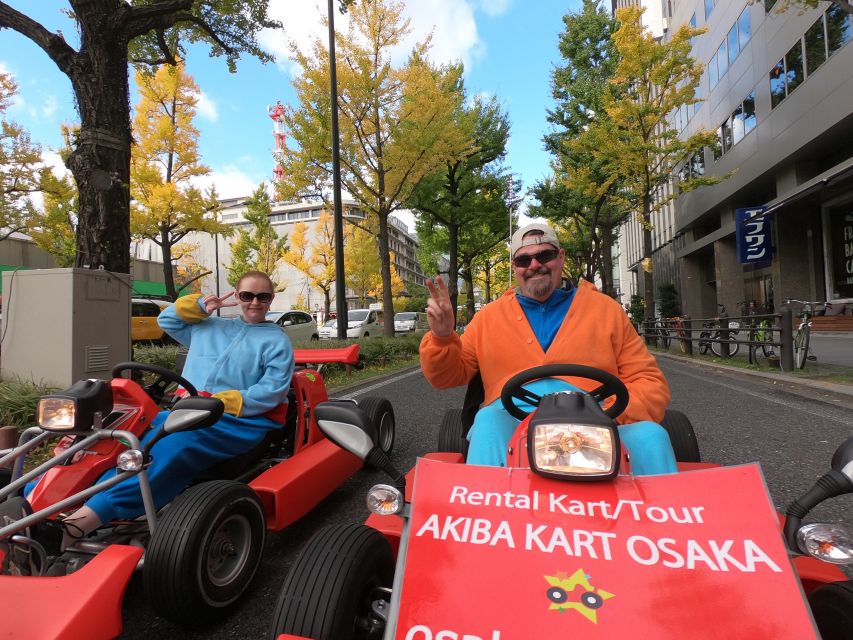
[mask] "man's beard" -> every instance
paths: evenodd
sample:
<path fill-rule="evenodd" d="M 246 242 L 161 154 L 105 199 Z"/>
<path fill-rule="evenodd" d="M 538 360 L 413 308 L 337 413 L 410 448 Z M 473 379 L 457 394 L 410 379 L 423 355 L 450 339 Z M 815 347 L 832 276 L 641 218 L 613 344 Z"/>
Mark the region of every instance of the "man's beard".
<path fill-rule="evenodd" d="M 543 268 L 534 272 L 530 272 L 526 275 L 524 284 L 522 288 L 522 292 L 529 297 L 538 298 L 543 298 L 548 296 L 553 290 L 553 285 L 550 276 L 550 270 Z M 535 280 L 530 280 L 530 278 L 537 275 L 543 275 L 547 278 L 538 278 Z"/>

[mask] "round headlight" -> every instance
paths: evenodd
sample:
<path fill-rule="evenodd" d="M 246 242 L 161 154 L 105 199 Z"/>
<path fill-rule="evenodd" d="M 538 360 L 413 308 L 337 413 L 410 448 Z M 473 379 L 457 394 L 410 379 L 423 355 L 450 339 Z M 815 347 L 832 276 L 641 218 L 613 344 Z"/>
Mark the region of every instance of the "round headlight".
<path fill-rule="evenodd" d="M 141 451 L 134 449 L 129 449 L 119 454 L 116 465 L 119 470 L 124 471 L 138 471 L 142 469 L 144 461 L 144 457 Z"/>
<path fill-rule="evenodd" d="M 812 523 L 801 527 L 797 533 L 797 542 L 800 549 L 806 554 L 827 562 L 835 564 L 853 564 L 853 530 L 846 526 L 835 524 Z"/>
<path fill-rule="evenodd" d="M 369 510 L 373 513 L 379 515 L 393 515 L 399 513 L 402 509 L 404 505 L 404 496 L 401 491 L 392 486 L 384 484 L 380 484 L 372 487 L 367 494 L 367 505 Z"/>

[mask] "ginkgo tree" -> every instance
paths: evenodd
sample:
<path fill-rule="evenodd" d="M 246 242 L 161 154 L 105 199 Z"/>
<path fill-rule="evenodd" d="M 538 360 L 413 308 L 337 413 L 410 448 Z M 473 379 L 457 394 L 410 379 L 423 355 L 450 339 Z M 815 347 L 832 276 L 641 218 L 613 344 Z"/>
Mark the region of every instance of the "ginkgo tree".
<path fill-rule="evenodd" d="M 183 64 L 161 66 L 154 74 L 137 71 L 136 78 L 140 96 L 134 119 L 134 131 L 137 142 L 132 151 L 131 170 L 131 192 L 134 199 L 131 216 L 131 230 L 135 236 L 148 239 L 158 245 L 162 251 L 164 281 L 167 295 L 173 300 L 178 296 L 173 275 L 173 247 L 192 231 L 229 235 L 233 228 L 218 221 L 218 200 L 214 188 L 204 193 L 194 184 L 198 179 L 209 174 L 210 170 L 200 162 L 198 147 L 199 132 L 193 123 L 200 92 L 192 78 L 185 71 Z"/>
<path fill-rule="evenodd" d="M 262 182 L 246 202 L 246 210 L 243 215 L 251 229 L 239 229 L 235 241 L 231 243 L 232 258 L 227 268 L 228 273 L 227 280 L 232 286 L 236 286 L 241 276 L 248 271 L 260 271 L 270 276 L 276 291 L 280 291 L 287 283 L 278 282 L 278 269 L 288 248 L 287 236 L 279 237 L 270 220 L 272 208 L 270 194 L 266 183 Z"/>
<path fill-rule="evenodd" d="M 248 53 L 264 61 L 272 61 L 272 56 L 260 48 L 256 38 L 261 30 L 281 26 L 268 16 L 269 0 L 68 0 L 64 11 L 75 23 L 75 37 L 69 39 L 60 31 L 51 31 L 25 11 L 18 10 L 0 0 L 0 29 L 11 29 L 31 41 L 43 51 L 69 79 L 80 118 L 80 133 L 66 162 L 74 177 L 79 193 L 76 265 L 130 273 L 130 162 L 131 148 L 129 62 L 144 65 L 172 64 L 185 55 L 184 43 L 207 43 L 211 56 L 224 56 L 232 73 L 241 54 Z"/>
<path fill-rule="evenodd" d="M 617 11 L 619 28 L 612 36 L 620 58 L 610 82 L 610 89 L 603 97 L 604 113 L 592 119 L 581 140 L 585 152 L 591 155 L 605 182 L 620 181 L 620 194 L 634 206 L 643 229 L 643 290 L 648 318 L 654 314 L 654 284 L 652 268 L 652 216 L 673 200 L 679 193 L 720 182 L 722 177 L 698 175 L 681 180 L 674 191 L 661 188 L 674 179 L 674 172 L 680 163 L 716 144 L 716 132 L 699 129 L 688 136 L 681 137 L 669 120 L 670 115 L 682 107 L 700 102 L 695 91 L 703 72 L 703 66 L 691 57 L 691 39 L 704 31 L 685 25 L 676 30 L 667 41 L 659 41 L 642 25 L 642 8 L 630 7 Z"/>
<path fill-rule="evenodd" d="M 403 20 L 403 4 L 392 0 L 363 0 L 350 6 L 349 32 L 336 35 L 341 180 L 343 188 L 375 222 L 383 290 L 383 310 L 390 317 L 393 312 L 392 267 L 389 246 L 389 216 L 403 206 L 417 182 L 471 144 L 454 125 L 453 114 L 462 99 L 457 88 L 460 70 L 457 66 L 437 68 L 428 62 L 429 40 L 417 44 L 403 65 L 395 68 L 390 59 L 410 31 L 408 20 Z M 329 194 L 332 177 L 329 86 L 330 68 L 326 42 L 318 38 L 308 54 L 294 48 L 294 57 L 302 72 L 293 82 L 299 106 L 285 109 L 284 121 L 291 141 L 297 145 L 284 156 L 284 178 L 279 184 L 282 200 L 298 196 L 321 196 Z M 393 323 L 385 324 L 385 335 L 393 336 Z"/>
<path fill-rule="evenodd" d="M 17 85 L 11 74 L 0 72 L 0 241 L 17 232 L 24 231 L 28 225 L 28 219 L 33 215 L 35 210 L 30 196 L 40 190 L 40 181 L 44 172 L 49 173 L 43 166 L 40 146 L 32 143 L 28 132 L 19 125 L 7 119 L 4 114 L 12 103 L 17 92 Z"/>

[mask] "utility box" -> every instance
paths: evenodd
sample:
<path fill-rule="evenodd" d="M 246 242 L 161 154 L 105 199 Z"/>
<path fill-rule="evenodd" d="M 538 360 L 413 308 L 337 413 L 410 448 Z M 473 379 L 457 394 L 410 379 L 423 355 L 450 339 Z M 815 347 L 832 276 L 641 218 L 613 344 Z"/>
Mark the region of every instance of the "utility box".
<path fill-rule="evenodd" d="M 0 375 L 5 379 L 15 376 L 64 388 L 81 379 L 92 378 L 110 379 L 113 365 L 131 359 L 130 316 L 131 280 L 129 275 L 97 270 L 62 268 L 56 269 L 7 271 L 2 273 L 3 295 L 2 331 L 0 335 Z"/>

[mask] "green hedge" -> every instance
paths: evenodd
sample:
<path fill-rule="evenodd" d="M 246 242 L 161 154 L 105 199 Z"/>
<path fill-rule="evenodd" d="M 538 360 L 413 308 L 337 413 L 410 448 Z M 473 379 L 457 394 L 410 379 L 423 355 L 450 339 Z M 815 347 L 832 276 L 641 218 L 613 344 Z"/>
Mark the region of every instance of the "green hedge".
<path fill-rule="evenodd" d="M 13 425 L 22 430 L 36 424 L 36 413 L 38 400 L 41 396 L 55 392 L 57 389 L 43 383 L 37 383 L 31 380 L 11 379 L 0 382 L 0 426 Z"/>

